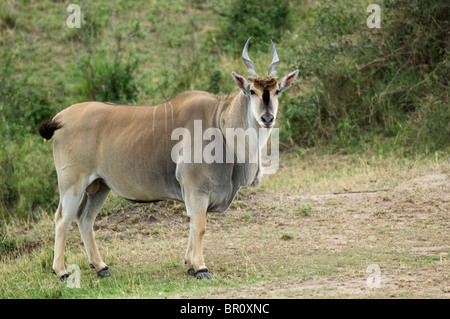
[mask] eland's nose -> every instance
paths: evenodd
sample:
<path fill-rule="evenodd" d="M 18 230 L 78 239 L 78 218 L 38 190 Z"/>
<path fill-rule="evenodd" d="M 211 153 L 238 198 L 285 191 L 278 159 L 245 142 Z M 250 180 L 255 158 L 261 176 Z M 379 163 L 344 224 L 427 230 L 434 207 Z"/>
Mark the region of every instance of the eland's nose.
<path fill-rule="evenodd" d="M 274 116 L 270 114 L 266 114 L 262 115 L 261 119 L 263 123 L 266 127 L 272 126 L 272 125 L 274 121 Z"/>

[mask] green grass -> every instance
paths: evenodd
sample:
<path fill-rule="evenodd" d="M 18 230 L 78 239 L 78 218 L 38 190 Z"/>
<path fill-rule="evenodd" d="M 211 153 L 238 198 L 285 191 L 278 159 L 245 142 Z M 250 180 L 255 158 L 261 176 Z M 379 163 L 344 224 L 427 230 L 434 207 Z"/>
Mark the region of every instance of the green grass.
<path fill-rule="evenodd" d="M 313 209 L 311 205 L 307 204 L 305 205 L 303 205 L 299 208 L 297 213 L 296 214 L 296 215 L 301 216 L 308 216 L 312 213 Z"/>

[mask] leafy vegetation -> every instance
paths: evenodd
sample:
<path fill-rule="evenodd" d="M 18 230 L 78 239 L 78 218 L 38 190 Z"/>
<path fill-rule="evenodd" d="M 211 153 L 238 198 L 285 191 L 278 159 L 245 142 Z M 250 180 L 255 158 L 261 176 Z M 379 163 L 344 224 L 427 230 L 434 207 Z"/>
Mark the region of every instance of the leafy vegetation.
<path fill-rule="evenodd" d="M 139 88 L 135 79 L 135 73 L 138 67 L 139 62 L 135 55 L 127 52 L 126 48 L 132 39 L 139 36 L 140 32 L 140 25 L 138 21 L 134 21 L 131 31 L 123 31 L 121 26 L 117 26 L 114 35 L 114 47 L 111 48 L 107 46 L 98 48 L 92 46 L 90 39 L 93 35 L 89 34 L 85 36 L 87 44 L 86 47 L 87 54 L 82 56 L 80 64 L 80 69 L 84 70 L 83 77 L 79 90 L 81 97 L 90 100 L 108 101 L 115 103 L 120 103 L 135 102 L 137 98 Z"/>
<path fill-rule="evenodd" d="M 449 77 L 448 44 L 448 35 L 450 15 L 447 1 L 385 1 L 381 7 L 382 20 L 380 29 L 369 29 L 361 15 L 360 3 L 356 4 L 352 1 L 327 1 L 308 10 L 301 25 L 303 42 L 296 37 L 286 38 L 286 45 L 292 48 L 294 54 L 290 56 L 290 63 L 299 66 L 303 73 L 306 93 L 288 97 L 284 108 L 283 137 L 291 143 L 311 146 L 328 144 L 334 149 L 352 150 L 364 144 L 377 144 L 382 151 L 388 151 L 393 148 L 400 149 L 409 154 L 417 152 L 432 152 L 449 146 L 449 126 L 450 118 L 448 81 Z"/>
<path fill-rule="evenodd" d="M 36 133 L 35 129 L 42 121 L 51 117 L 54 111 L 50 101 L 54 93 L 53 89 L 46 91 L 34 85 L 30 85 L 28 77 L 14 78 L 13 58 L 11 54 L 5 53 L 3 63 L 0 67 L 3 75 L 0 79 L 0 184 L 0 224 L 7 218 L 22 218 L 33 217 L 28 213 L 33 211 L 38 212 L 40 207 L 45 208 L 51 207 L 56 195 L 56 186 L 54 182 L 56 175 L 52 162 L 47 159 L 51 155 L 51 150 L 45 148 L 42 144 L 42 140 L 34 137 Z"/>
<path fill-rule="evenodd" d="M 229 1 L 223 2 L 224 7 L 220 7 L 220 12 L 223 16 L 220 33 L 218 33 L 218 37 L 223 49 L 235 53 L 238 57 L 242 51 L 242 43 L 246 42 L 248 38 L 252 38 L 254 45 L 258 49 L 268 49 L 268 39 L 280 39 L 284 31 L 290 29 L 293 15 L 289 14 L 291 9 L 289 0 L 266 0 L 262 1 L 256 0 L 249 0 L 247 1 Z"/>

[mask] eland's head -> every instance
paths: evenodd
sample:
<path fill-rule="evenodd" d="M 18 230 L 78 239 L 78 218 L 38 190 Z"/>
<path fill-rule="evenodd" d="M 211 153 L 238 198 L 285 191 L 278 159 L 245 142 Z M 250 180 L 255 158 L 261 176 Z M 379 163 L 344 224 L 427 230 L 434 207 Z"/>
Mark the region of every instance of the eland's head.
<path fill-rule="evenodd" d="M 294 81 L 298 74 L 298 70 L 293 71 L 278 81 L 277 71 L 277 67 L 279 60 L 275 47 L 271 40 L 272 54 L 273 58 L 268 70 L 268 77 L 260 77 L 256 72 L 255 64 L 251 60 L 248 55 L 248 48 L 250 39 L 248 39 L 244 47 L 242 55 L 244 61 L 247 66 L 248 76 L 248 81 L 244 77 L 232 72 L 232 76 L 237 85 L 243 92 L 247 98 L 247 104 L 251 111 L 252 116 L 261 127 L 270 128 L 274 126 L 276 116 L 278 108 L 278 98 Z"/>

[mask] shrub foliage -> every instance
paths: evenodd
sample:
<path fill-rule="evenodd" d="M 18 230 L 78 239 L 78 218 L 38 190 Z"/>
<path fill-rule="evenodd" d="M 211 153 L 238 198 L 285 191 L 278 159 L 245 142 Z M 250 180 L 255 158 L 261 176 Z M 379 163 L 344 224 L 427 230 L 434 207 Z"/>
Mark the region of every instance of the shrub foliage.
<path fill-rule="evenodd" d="M 389 139 L 388 146 L 402 148 L 408 152 L 431 152 L 449 145 L 449 130 L 450 114 L 448 94 L 449 65 L 448 58 L 448 38 L 450 15 L 448 2 L 443 0 L 429 1 L 400 1 L 388 0 L 381 5 L 382 20 L 380 29 L 369 29 L 366 25 L 366 15 L 362 15 L 363 10 L 350 1 L 326 1 L 311 10 L 312 22 L 306 22 L 303 37 L 308 40 L 301 43 L 290 41 L 289 45 L 296 48 L 290 58 L 290 63 L 301 67 L 308 93 L 287 98 L 283 113 L 284 143 L 309 146 L 330 143 L 334 148 L 346 149 L 379 139 L 384 143 Z"/>

